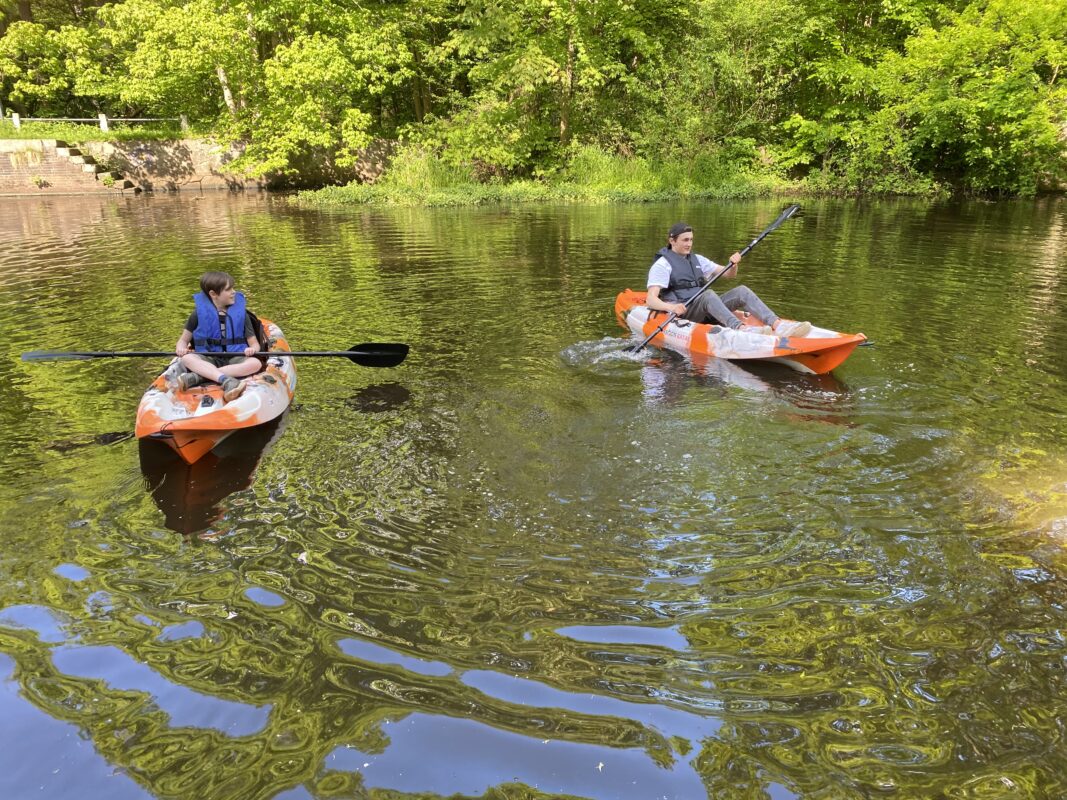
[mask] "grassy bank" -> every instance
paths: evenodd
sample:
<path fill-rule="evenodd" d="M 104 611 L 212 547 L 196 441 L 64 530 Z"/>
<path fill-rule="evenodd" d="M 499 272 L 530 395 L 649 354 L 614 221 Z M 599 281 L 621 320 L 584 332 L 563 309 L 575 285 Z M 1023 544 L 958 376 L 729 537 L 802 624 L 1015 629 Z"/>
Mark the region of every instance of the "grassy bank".
<path fill-rule="evenodd" d="M 110 121 L 111 130 L 102 132 L 97 123 L 50 122 L 24 122 L 17 130 L 9 120 L 0 120 L 0 138 L 28 140 L 41 139 L 53 139 L 69 142 L 106 141 L 110 142 L 127 141 L 160 141 L 193 138 L 203 135 L 204 131 L 182 131 L 178 122 L 146 124 Z"/>
<path fill-rule="evenodd" d="M 763 196 L 796 191 L 802 187 L 767 169 L 729 163 L 705 154 L 688 161 L 664 162 L 608 154 L 594 148 L 584 148 L 576 152 L 563 170 L 538 178 L 480 180 L 471 166 L 446 164 L 427 152 L 414 149 L 402 149 L 378 183 L 349 185 L 300 192 L 293 201 L 305 207 L 334 207 L 363 204 L 380 205 L 451 206 L 517 202 L 643 202 L 676 199 L 720 199 Z"/>

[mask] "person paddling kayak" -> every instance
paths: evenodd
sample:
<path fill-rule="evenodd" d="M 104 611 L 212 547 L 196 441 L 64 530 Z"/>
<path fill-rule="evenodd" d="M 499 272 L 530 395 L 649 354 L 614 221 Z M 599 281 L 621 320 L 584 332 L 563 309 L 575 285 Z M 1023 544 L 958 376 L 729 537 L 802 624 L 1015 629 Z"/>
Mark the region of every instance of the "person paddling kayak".
<path fill-rule="evenodd" d="M 200 281 L 201 292 L 194 295 L 195 306 L 175 347 L 175 352 L 188 372 L 181 374 L 177 380 L 179 390 L 186 391 L 206 379 L 219 383 L 224 391 L 223 400 L 228 402 L 240 396 L 247 382 L 239 379 L 258 372 L 262 366 L 260 359 L 251 356 L 260 350 L 251 316 L 247 311 L 244 294 L 236 291 L 233 277 L 224 272 L 213 271 L 202 274 Z M 206 357 L 190 351 L 190 342 L 195 350 L 213 354 Z"/>
<path fill-rule="evenodd" d="M 710 323 L 748 332 L 789 337 L 804 337 L 812 328 L 811 323 L 782 320 L 754 292 L 744 285 L 738 286 L 719 296 L 709 288 L 686 307 L 685 302 L 698 294 L 707 280 L 720 271 L 722 267 L 703 256 L 692 252 L 694 237 L 693 228 L 683 221 L 671 226 L 668 232 L 668 244 L 657 252 L 657 258 L 650 267 L 647 284 L 648 289 L 646 304 L 649 309 L 675 313 L 678 317 L 700 323 Z M 735 251 L 730 257 L 730 268 L 721 276 L 728 279 L 736 277 L 741 254 Z M 746 325 L 733 313 L 737 309 L 745 311 L 757 318 L 759 325 Z"/>

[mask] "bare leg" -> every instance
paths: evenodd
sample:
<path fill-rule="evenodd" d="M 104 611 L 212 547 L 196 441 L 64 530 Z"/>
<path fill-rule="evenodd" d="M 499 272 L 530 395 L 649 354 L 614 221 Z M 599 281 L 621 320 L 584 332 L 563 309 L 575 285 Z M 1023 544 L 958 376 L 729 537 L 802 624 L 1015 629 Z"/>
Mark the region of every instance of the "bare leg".
<path fill-rule="evenodd" d="M 190 353 L 181 358 L 181 364 L 189 370 L 206 379 L 219 383 L 224 380 L 225 376 L 220 369 L 197 354 Z"/>
<path fill-rule="evenodd" d="M 243 361 L 224 366 L 219 370 L 224 376 L 243 377 L 254 374 L 260 370 L 262 366 L 262 362 L 258 359 L 253 357 L 247 357 Z"/>
<path fill-rule="evenodd" d="M 202 377 L 220 384 L 228 377 L 242 377 L 253 374 L 261 368 L 261 362 L 255 358 L 246 358 L 242 361 L 219 368 L 197 354 L 191 353 L 182 357 L 181 362 L 186 368 Z"/>

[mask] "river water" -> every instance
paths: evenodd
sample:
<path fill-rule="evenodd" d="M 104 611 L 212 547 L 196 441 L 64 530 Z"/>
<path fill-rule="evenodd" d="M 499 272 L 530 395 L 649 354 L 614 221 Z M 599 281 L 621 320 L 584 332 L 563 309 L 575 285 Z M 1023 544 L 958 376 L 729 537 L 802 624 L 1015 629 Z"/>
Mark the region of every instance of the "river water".
<path fill-rule="evenodd" d="M 618 290 L 639 287 L 669 224 L 683 218 L 697 229 L 697 250 L 721 261 L 776 218 L 781 202 L 306 211 L 279 197 L 181 194 L 173 197 L 0 199 L 0 797 L 217 798 L 868 798 L 1049 798 L 1067 795 L 1067 419 L 1067 200 L 953 203 L 812 201 L 742 262 L 742 279 L 782 314 L 872 339 L 831 376 L 818 378 L 654 351 L 628 359 L 611 306 Z M 166 358 L 22 363 L 25 349 L 171 350 L 202 271 L 229 270 L 257 312 L 280 323 L 295 349 L 343 349 L 360 342 L 409 342 L 412 354 L 400 368 L 376 370 L 328 359 L 301 361 L 295 404 L 279 425 L 234 439 L 190 469 L 131 437 L 137 401 Z"/>

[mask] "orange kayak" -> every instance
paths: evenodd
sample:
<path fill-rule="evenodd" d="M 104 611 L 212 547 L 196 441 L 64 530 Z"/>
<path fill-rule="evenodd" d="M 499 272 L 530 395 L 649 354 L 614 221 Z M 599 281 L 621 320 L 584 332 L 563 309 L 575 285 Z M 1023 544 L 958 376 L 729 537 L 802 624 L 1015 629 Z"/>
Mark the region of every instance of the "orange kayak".
<path fill-rule="evenodd" d="M 138 438 L 156 440 L 170 446 L 186 463 L 193 464 L 234 432 L 260 425 L 280 417 L 290 405 L 296 386 L 295 358 L 268 358 L 265 368 L 247 379 L 247 386 L 242 395 L 228 403 L 223 402 L 221 386 L 207 381 L 187 391 L 179 391 L 175 385 L 179 369 L 178 358 L 174 359 L 143 395 L 137 411 L 135 433 Z M 280 328 L 264 318 L 262 322 L 269 337 L 274 340 L 271 351 L 287 352 L 291 350 Z"/>
<path fill-rule="evenodd" d="M 697 353 L 732 360 L 754 360 L 783 364 L 802 373 L 827 374 L 845 361 L 857 346 L 867 340 L 863 333 L 850 334 L 814 327 L 805 337 L 782 337 L 737 331 L 717 325 L 696 323 L 676 318 L 651 340 L 650 344 L 689 353 Z M 667 317 L 666 312 L 652 311 L 645 305 L 647 293 L 627 289 L 616 297 L 615 312 L 620 324 L 643 338 L 650 336 Z"/>

